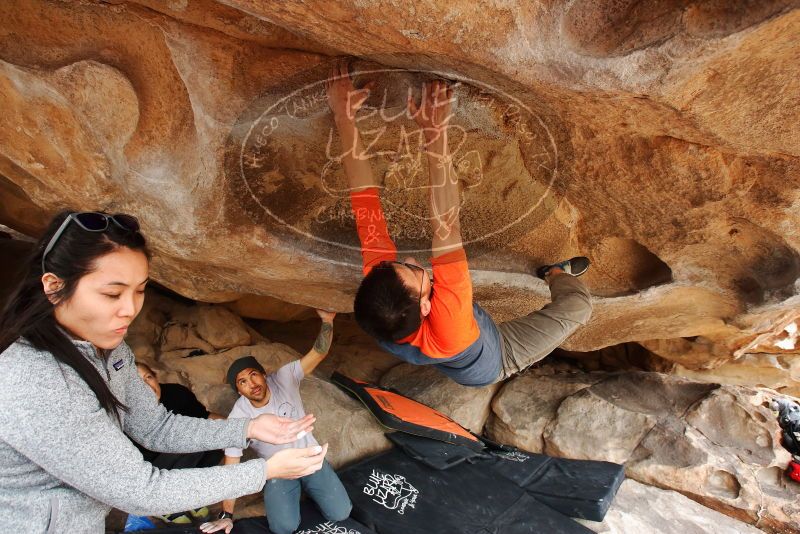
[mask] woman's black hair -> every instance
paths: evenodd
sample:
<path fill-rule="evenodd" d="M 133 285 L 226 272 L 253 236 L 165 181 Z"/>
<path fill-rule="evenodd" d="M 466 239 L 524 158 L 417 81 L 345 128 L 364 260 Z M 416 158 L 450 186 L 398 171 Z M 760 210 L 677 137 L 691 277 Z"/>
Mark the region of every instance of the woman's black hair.
<path fill-rule="evenodd" d="M 127 409 L 114 395 L 98 371 L 82 353 L 56 321 L 54 311 L 58 304 L 68 301 L 74 293 L 80 279 L 94 270 L 98 259 L 123 247 L 144 253 L 150 259 L 145 240 L 141 233 L 122 229 L 110 220 L 107 230 L 100 232 L 86 231 L 73 221 L 66 228 L 46 258 L 46 269 L 63 280 L 63 286 L 48 298 L 42 286 L 42 255 L 51 238 L 71 212 L 63 211 L 54 217 L 25 262 L 23 277 L 9 298 L 0 315 L 0 353 L 6 349 L 18 339 L 40 350 L 49 352 L 59 361 L 73 368 L 92 390 L 103 408 L 110 414 L 118 415 L 118 411 Z"/>

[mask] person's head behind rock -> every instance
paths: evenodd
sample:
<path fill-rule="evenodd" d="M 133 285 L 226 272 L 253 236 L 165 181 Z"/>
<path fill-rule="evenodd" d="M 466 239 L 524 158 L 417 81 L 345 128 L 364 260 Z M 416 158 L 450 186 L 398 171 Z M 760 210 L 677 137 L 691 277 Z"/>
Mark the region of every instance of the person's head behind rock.
<path fill-rule="evenodd" d="M 154 371 L 146 364 L 142 362 L 136 362 L 137 372 L 142 379 L 153 391 L 156 397 L 156 399 L 160 401 L 161 395 L 161 386 Z"/>

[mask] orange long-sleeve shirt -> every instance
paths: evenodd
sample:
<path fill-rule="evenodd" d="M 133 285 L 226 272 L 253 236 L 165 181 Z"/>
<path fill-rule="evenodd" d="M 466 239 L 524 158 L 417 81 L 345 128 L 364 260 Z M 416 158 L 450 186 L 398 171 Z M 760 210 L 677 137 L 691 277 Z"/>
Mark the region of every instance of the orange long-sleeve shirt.
<path fill-rule="evenodd" d="M 395 343 L 380 342 L 383 347 L 404 360 L 418 365 L 439 364 L 440 369 L 461 383 L 469 385 L 480 385 L 491 382 L 500 372 L 500 347 L 499 334 L 491 319 L 473 300 L 472 286 L 466 255 L 462 248 L 434 258 L 432 262 L 435 291 L 431 301 L 431 311 L 423 320 L 417 331 Z M 363 271 L 365 276 L 382 261 L 396 261 L 397 250 L 388 232 L 377 188 L 369 188 L 362 191 L 351 193 L 351 204 L 362 249 Z"/>

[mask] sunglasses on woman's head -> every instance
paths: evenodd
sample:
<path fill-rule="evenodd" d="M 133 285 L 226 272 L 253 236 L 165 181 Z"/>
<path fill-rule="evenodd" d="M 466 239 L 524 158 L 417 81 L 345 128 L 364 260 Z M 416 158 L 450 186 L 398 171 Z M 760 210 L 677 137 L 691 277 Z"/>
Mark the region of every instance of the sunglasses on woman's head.
<path fill-rule="evenodd" d="M 102 232 L 106 231 L 111 223 L 126 231 L 133 232 L 137 232 L 141 229 L 137 219 L 131 215 L 123 214 L 108 215 L 100 212 L 79 212 L 69 214 L 50 240 L 47 245 L 42 256 L 41 264 L 43 273 L 47 272 L 45 268 L 45 260 L 48 254 L 55 245 L 71 221 L 75 221 L 83 230 L 93 232 Z"/>

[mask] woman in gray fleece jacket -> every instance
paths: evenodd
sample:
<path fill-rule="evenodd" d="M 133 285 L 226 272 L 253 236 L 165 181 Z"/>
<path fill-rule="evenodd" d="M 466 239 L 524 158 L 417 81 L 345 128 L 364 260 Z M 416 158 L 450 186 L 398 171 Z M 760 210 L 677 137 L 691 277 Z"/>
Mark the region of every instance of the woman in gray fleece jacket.
<path fill-rule="evenodd" d="M 123 340 L 126 330 L 141 309 L 148 272 L 148 252 L 135 217 L 94 212 L 74 213 L 64 212 L 55 217 L 32 253 L 25 276 L 0 314 L 0 524 L 8 532 L 45 533 L 103 533 L 105 516 L 112 506 L 139 515 L 169 514 L 260 491 L 267 478 L 299 478 L 320 469 L 327 448 L 289 449 L 276 461 L 252 460 L 238 465 L 168 471 L 151 467 L 124 433 L 151 451 L 185 453 L 233 447 L 244 448 L 248 438 L 275 443 L 291 443 L 312 429 L 313 415 L 297 421 L 261 416 L 255 419 L 208 420 L 173 415 L 162 406 L 137 374 L 133 353 Z"/>

